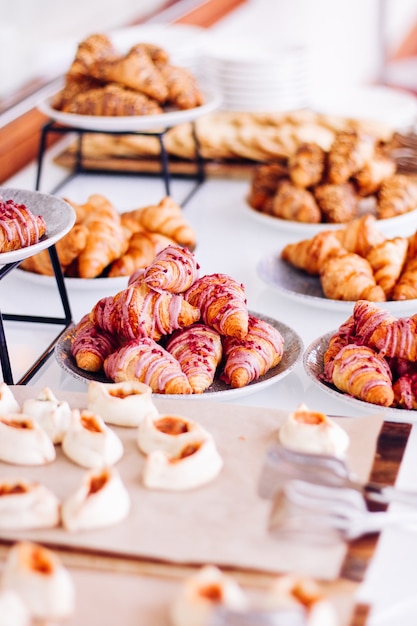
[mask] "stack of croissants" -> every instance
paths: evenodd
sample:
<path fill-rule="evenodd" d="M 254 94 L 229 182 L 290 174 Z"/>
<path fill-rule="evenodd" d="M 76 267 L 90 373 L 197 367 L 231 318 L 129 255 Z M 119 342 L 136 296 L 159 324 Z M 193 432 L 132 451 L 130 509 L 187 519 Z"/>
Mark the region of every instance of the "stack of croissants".
<path fill-rule="evenodd" d="M 322 231 L 311 238 L 287 244 L 281 251 L 282 260 L 311 275 L 319 277 L 324 296 L 333 300 L 356 301 L 362 299 L 378 302 L 392 300 L 399 301 L 417 298 L 417 232 L 409 236 L 388 238 L 378 230 L 376 217 L 369 214 L 353 220 L 340 229 Z"/>
<path fill-rule="evenodd" d="M 323 356 L 323 381 L 331 384 L 344 393 L 364 401 L 386 407 L 417 409 L 417 316 L 397 318 L 375 304 L 366 300 L 359 300 L 354 306 L 352 315 L 345 321 L 331 337 Z"/>
<path fill-rule="evenodd" d="M 90 279 L 103 276 L 112 277 L 130 276 L 135 270 L 145 267 L 152 261 L 157 253 L 170 244 L 178 244 L 194 250 L 196 243 L 196 234 L 185 218 L 181 207 L 169 196 L 164 197 L 159 203 L 120 213 L 106 197 L 100 194 L 92 194 L 84 204 L 78 204 L 67 198 L 67 202 L 75 209 L 76 219 L 73 227 L 56 245 L 56 250 L 64 276 L 72 278 L 81 278 Z M 20 265 L 21 269 L 49 276 L 54 274 L 48 250 L 45 250 L 24 260 Z"/>
<path fill-rule="evenodd" d="M 216 375 L 233 388 L 243 387 L 265 374 L 282 360 L 284 349 L 284 339 L 276 327 L 250 313 L 248 309 L 244 286 L 229 276 L 221 273 L 200 276 L 200 268 L 193 252 L 187 248 L 176 245 L 169 245 L 161 251 L 147 267 L 136 271 L 130 276 L 128 286 L 114 295 L 101 298 L 71 331 L 71 353 L 78 368 L 91 372 L 103 372 L 107 378 L 115 382 L 128 381 L 140 381 L 151 387 L 154 393 L 169 394 L 201 394 L 211 386 Z"/>

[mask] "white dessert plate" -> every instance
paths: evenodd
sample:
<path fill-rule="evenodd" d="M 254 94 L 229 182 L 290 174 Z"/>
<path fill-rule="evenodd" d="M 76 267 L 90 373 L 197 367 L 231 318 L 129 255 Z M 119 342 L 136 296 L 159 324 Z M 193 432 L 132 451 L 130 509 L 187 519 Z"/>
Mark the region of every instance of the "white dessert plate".
<path fill-rule="evenodd" d="M 202 394 L 179 395 L 167 394 L 153 394 L 157 397 L 171 399 L 194 400 L 214 400 L 225 401 L 250 395 L 271 386 L 291 373 L 296 366 L 301 361 L 304 348 L 302 340 L 295 331 L 286 325 L 276 320 L 257 313 L 252 314 L 266 321 L 279 330 L 284 340 L 284 353 L 280 363 L 259 379 L 242 388 L 233 389 L 217 377 L 211 387 Z M 55 348 L 55 357 L 59 365 L 67 372 L 76 378 L 87 384 L 92 380 L 96 380 L 100 382 L 111 382 L 102 372 L 92 373 L 78 368 L 71 353 L 71 345 L 74 334 L 74 328 L 72 328 L 61 337 Z"/>
<path fill-rule="evenodd" d="M 122 276 L 120 277 L 101 277 L 89 279 L 64 277 L 65 284 L 68 291 L 93 291 L 108 292 L 112 295 L 123 288 L 127 287 L 129 276 Z M 54 276 L 44 275 L 18 268 L 15 271 L 17 277 L 27 282 L 46 288 L 56 289 L 56 280 Z"/>
<path fill-rule="evenodd" d="M 339 390 L 334 386 L 329 383 L 323 381 L 322 377 L 324 368 L 323 363 L 323 358 L 329 343 L 331 336 L 338 331 L 334 330 L 320 337 L 315 340 L 308 346 L 303 355 L 303 365 L 306 372 L 309 377 L 320 389 L 334 398 L 342 401 L 357 410 L 382 415 L 386 421 L 393 421 L 405 423 L 412 423 L 417 422 L 417 411 L 397 408 L 384 407 L 357 399 Z"/>
<path fill-rule="evenodd" d="M 258 276 L 268 285 L 279 291 L 283 296 L 304 305 L 332 311 L 345 312 L 353 312 L 354 301 L 333 300 L 325 297 L 323 293 L 319 277 L 311 275 L 280 259 L 281 251 L 277 252 L 264 257 L 258 262 L 257 269 Z M 417 299 L 412 300 L 379 302 L 374 303 L 397 315 L 409 312 L 414 313 L 417 308 Z"/>
<path fill-rule="evenodd" d="M 3 187 L 0 187 L 0 197 L 5 201 L 10 199 L 19 204 L 24 204 L 35 215 L 41 215 L 44 219 L 47 227 L 45 236 L 36 244 L 8 252 L 0 253 L 0 265 L 17 262 L 33 255 L 53 245 L 67 233 L 72 227 L 75 221 L 75 211 L 68 203 L 61 199 L 52 195 L 28 190 Z"/>
<path fill-rule="evenodd" d="M 100 132 L 127 132 L 156 131 L 163 130 L 182 123 L 193 121 L 199 117 L 213 111 L 219 107 L 222 99 L 220 95 L 203 91 L 205 96 L 204 105 L 184 110 L 168 110 L 161 114 L 137 116 L 114 116 L 82 115 L 67 113 L 54 109 L 51 104 L 53 96 L 38 103 L 38 109 L 50 118 L 66 126 Z"/>
<path fill-rule="evenodd" d="M 324 230 L 337 230 L 342 228 L 346 225 L 342 223 L 335 224 L 331 223 L 305 223 L 282 219 L 259 211 L 251 207 L 247 201 L 243 203 L 242 210 L 247 216 L 268 227 L 304 238 L 309 238 Z M 417 209 L 413 210 L 398 216 L 390 218 L 377 220 L 377 228 L 383 234 L 391 238 L 397 236 L 407 236 L 415 232 L 417 228 Z M 370 202 L 363 202 L 358 215 L 374 212 L 370 209 Z"/>

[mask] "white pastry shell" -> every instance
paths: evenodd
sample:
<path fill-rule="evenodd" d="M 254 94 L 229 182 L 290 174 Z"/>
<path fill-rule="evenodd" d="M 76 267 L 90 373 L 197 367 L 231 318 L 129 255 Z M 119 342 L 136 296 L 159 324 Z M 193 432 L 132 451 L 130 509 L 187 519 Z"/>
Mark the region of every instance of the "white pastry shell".
<path fill-rule="evenodd" d="M 232 577 L 221 572 L 216 566 L 206 565 L 199 570 L 197 574 L 187 579 L 183 585 L 181 590 L 171 606 L 170 615 L 172 626 L 206 626 L 210 623 L 213 610 L 219 606 L 239 611 L 247 609 L 248 603 L 246 596 L 239 585 Z"/>
<path fill-rule="evenodd" d="M 7 556 L 2 577 L 2 588 L 14 590 L 23 601 L 34 618 L 46 620 L 59 620 L 67 618 L 73 614 L 75 606 L 75 588 L 71 577 L 67 569 L 63 566 L 55 553 L 40 545 L 29 542 L 19 542 L 10 549 Z"/>
<path fill-rule="evenodd" d="M 55 460 L 56 454 L 54 445 L 50 438 L 37 422 L 26 415 L 21 413 L 8 413 L 10 414 L 0 416 L 0 460 L 11 464 L 22 465 L 42 465 L 47 464 Z"/>
<path fill-rule="evenodd" d="M 281 444 L 286 447 L 300 452 L 304 452 L 312 454 L 319 454 L 332 455 L 341 458 L 345 456 L 350 442 L 348 433 L 338 424 L 323 413 L 310 411 L 305 404 L 300 404 L 294 412 L 289 413 L 286 419 L 280 428 L 278 436 Z"/>
<path fill-rule="evenodd" d="M 188 441 L 177 456 L 170 456 L 161 450 L 155 450 L 146 457 L 143 474 L 143 483 L 146 488 L 177 491 L 196 488 L 212 481 L 219 473 L 224 464 L 212 437 L 207 439 Z M 196 450 L 192 454 L 183 455 L 185 449 L 195 446 Z"/>
<path fill-rule="evenodd" d="M 90 381 L 88 388 L 87 399 L 87 404 L 88 408 L 101 416 L 106 423 L 120 426 L 131 427 L 137 427 L 146 415 L 156 416 L 159 412 L 153 402 L 151 387 L 138 381 L 126 381 L 115 383 L 103 383 L 96 381 Z"/>
<path fill-rule="evenodd" d="M 131 505 L 129 493 L 124 485 L 119 473 L 114 467 L 107 467 L 99 470 L 90 470 L 85 474 L 79 487 L 68 497 L 63 501 L 61 512 L 63 526 L 71 532 L 107 527 L 121 522 L 127 517 Z M 92 485 L 96 485 L 95 490 L 91 491 Z"/>
<path fill-rule="evenodd" d="M 72 418 L 71 423 L 62 441 L 62 449 L 65 455 L 75 463 L 85 468 L 98 468 L 117 463 L 123 457 L 124 449 L 122 442 L 116 433 L 106 425 L 103 419 L 98 415 L 89 410 L 85 409 L 79 410 L 75 408 L 72 412 Z"/>
<path fill-rule="evenodd" d="M 161 414 L 154 418 L 149 415 L 145 416 L 138 428 L 137 433 L 137 444 L 140 450 L 145 454 L 149 454 L 157 450 L 161 450 L 170 456 L 176 456 L 187 443 L 201 439 L 211 438 L 211 434 L 202 426 L 198 423 L 194 421 L 179 415 L 165 414 Z M 167 432 L 167 428 L 161 429 L 159 425 L 169 422 L 171 432 Z M 176 430 L 177 434 L 172 433 L 172 428 Z"/>
<path fill-rule="evenodd" d="M 20 406 L 13 393 L 12 389 L 4 382 L 0 382 L 0 415 L 11 413 L 17 413 L 21 410 Z"/>
<path fill-rule="evenodd" d="M 60 521 L 60 502 L 54 493 L 45 486 L 37 482 L 31 483 L 23 480 L 19 480 L 14 482 L 0 482 L 0 530 L 13 530 L 43 528 L 49 528 L 57 526 Z M 21 489 L 14 492 L 9 489 L 17 485 Z"/>
<path fill-rule="evenodd" d="M 55 444 L 61 443 L 64 436 L 69 427 L 71 420 L 71 408 L 67 401 L 59 401 L 55 396 L 49 387 L 44 387 L 35 398 L 29 398 L 23 401 L 22 412 L 26 414 L 38 422 Z"/>

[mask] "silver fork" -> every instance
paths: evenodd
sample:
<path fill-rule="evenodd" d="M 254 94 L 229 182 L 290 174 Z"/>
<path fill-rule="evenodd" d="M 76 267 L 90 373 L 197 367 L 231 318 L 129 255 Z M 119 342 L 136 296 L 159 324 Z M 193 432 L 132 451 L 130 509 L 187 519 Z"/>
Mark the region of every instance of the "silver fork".
<path fill-rule="evenodd" d="M 277 609 L 268 610 L 256 609 L 251 609 L 244 611 L 239 611 L 230 609 L 220 606 L 214 610 L 209 621 L 209 626 L 307 626 L 307 613 L 303 606 L 294 605 L 290 607 L 284 607 Z"/>
<path fill-rule="evenodd" d="M 385 511 L 372 512 L 367 509 L 365 500 L 358 490 L 334 486 L 320 485 L 297 479 L 286 480 L 286 482 L 280 491 L 276 493 L 272 503 L 269 521 L 269 532 L 281 537 L 291 536 L 322 544 L 329 544 L 342 541 L 349 541 L 367 534 L 380 532 L 384 527 L 396 525 L 417 529 L 417 511 L 401 511 L 397 512 Z"/>
<path fill-rule="evenodd" d="M 259 495 L 264 498 L 272 498 L 288 479 L 299 479 L 313 483 L 352 489 L 357 491 L 368 500 L 384 504 L 388 504 L 394 501 L 411 506 L 417 507 L 417 492 L 405 491 L 392 486 L 370 481 L 362 484 L 349 469 L 344 459 L 333 456 L 308 453 L 293 451 L 277 443 L 267 451 L 264 463 L 262 468 L 258 486 Z"/>

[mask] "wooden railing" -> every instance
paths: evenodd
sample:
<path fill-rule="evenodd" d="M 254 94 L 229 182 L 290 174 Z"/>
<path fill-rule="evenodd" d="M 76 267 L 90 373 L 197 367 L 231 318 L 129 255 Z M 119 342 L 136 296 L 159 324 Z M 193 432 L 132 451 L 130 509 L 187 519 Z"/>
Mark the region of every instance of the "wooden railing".
<path fill-rule="evenodd" d="M 47 118 L 36 109 L 32 109 L 0 128 L 0 185 L 36 158 L 38 153 L 41 129 Z M 173 22 L 193 25 L 208 28 L 241 5 L 247 0 L 207 0 L 189 12 Z M 58 135 L 55 139 L 51 139 L 51 143 L 57 140 Z"/>

